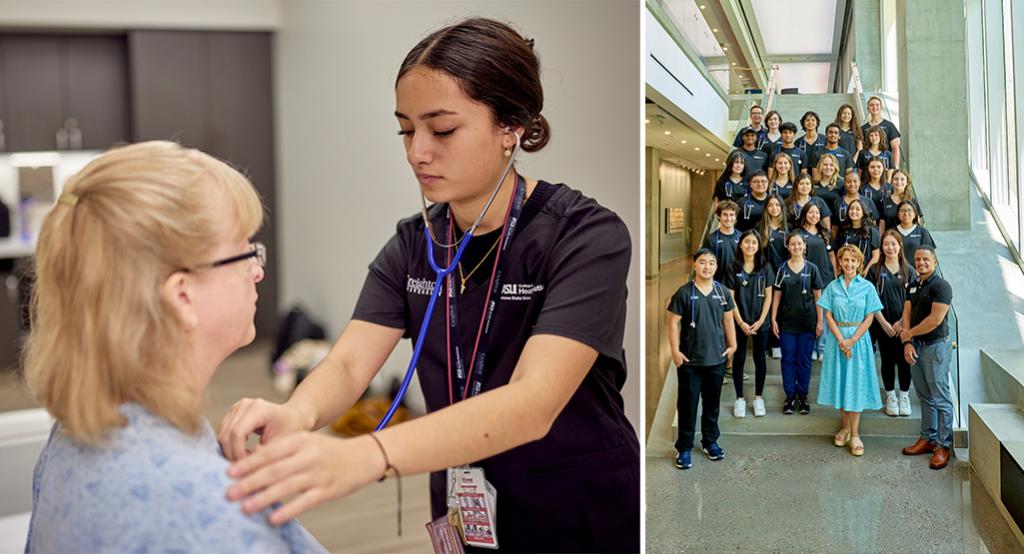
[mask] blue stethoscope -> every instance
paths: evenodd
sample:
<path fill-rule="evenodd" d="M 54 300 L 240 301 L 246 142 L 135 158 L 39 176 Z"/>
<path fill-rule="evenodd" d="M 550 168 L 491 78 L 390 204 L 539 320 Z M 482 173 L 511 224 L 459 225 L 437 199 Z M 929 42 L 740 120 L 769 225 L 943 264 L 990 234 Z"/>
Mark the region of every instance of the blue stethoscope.
<path fill-rule="evenodd" d="M 696 328 L 696 322 L 695 318 L 697 301 L 699 300 L 699 289 L 697 289 L 696 282 L 692 283 L 691 306 L 691 317 L 690 328 Z M 718 298 L 722 307 L 727 306 L 724 290 L 723 292 L 716 281 L 712 281 L 712 296 Z"/>
<path fill-rule="evenodd" d="M 787 264 L 783 264 L 783 270 L 778 273 L 774 284 L 776 288 L 781 288 L 782 283 L 788 275 L 796 276 L 797 274 L 792 271 Z M 802 285 L 802 294 L 806 296 L 809 276 L 810 273 L 805 265 L 804 269 L 800 272 L 800 276 Z"/>
<path fill-rule="evenodd" d="M 762 270 L 758 272 L 754 278 L 755 287 L 757 290 L 757 296 L 761 298 L 765 298 L 764 290 L 766 288 L 766 277 L 762 268 Z M 744 271 L 737 275 L 741 278 L 742 286 L 746 287 L 749 283 L 748 278 L 752 276 Z"/>
<path fill-rule="evenodd" d="M 390 407 L 374 430 L 379 431 L 386 427 L 404 398 L 421 354 L 427 331 L 438 298 L 443 290 L 443 280 L 457 267 L 468 244 L 496 197 L 513 166 L 521 145 L 520 134 L 506 128 L 505 132 L 512 132 L 517 140 L 505 168 L 493 191 L 476 220 L 457 242 L 451 243 L 442 243 L 437 240 L 428 217 L 426 201 L 421 192 L 421 212 L 423 221 L 428 263 L 436 274 L 433 291 L 424 314 L 423 322 L 417 337 L 412 357 L 400 387 Z M 437 264 L 434 253 L 434 245 L 443 248 L 458 247 L 448 267 L 442 267 Z"/>

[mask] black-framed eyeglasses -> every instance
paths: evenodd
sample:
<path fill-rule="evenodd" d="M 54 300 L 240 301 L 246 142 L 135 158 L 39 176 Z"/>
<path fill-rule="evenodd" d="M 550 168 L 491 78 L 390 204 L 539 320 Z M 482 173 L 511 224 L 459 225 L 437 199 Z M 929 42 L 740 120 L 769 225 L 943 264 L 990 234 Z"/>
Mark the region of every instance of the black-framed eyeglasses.
<path fill-rule="evenodd" d="M 214 268 L 249 259 L 253 259 L 262 268 L 266 268 L 267 258 L 267 250 L 265 245 L 259 242 L 255 242 L 251 244 L 252 249 L 247 252 L 234 256 L 211 262 L 198 265 L 188 268 L 184 268 L 185 271 L 195 271 Z"/>

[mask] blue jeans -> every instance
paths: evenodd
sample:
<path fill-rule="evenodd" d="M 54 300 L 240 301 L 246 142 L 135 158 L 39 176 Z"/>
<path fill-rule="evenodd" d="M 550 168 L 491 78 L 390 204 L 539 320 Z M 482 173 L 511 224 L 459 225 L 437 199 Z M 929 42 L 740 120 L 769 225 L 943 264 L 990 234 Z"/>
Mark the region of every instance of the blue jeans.
<path fill-rule="evenodd" d="M 949 449 L 952 443 L 953 407 L 949 385 L 949 367 L 952 348 L 950 338 L 946 338 L 931 345 L 926 345 L 914 338 L 913 343 L 918 355 L 917 362 L 910 367 L 913 383 L 922 406 L 921 423 L 921 437 Z"/>
<path fill-rule="evenodd" d="M 808 393 L 812 362 L 811 355 L 816 346 L 816 338 L 814 332 L 792 333 L 782 331 L 780 335 L 780 343 L 782 355 L 781 368 L 784 389 L 787 397 L 795 396 L 806 397 Z"/>

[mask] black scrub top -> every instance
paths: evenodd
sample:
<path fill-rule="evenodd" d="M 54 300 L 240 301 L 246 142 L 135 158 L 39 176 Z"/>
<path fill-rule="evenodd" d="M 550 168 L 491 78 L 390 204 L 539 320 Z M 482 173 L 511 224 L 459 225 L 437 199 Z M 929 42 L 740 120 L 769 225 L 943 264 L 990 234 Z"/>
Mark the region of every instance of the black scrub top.
<path fill-rule="evenodd" d="M 737 202 L 748 193 L 749 187 L 746 180 L 742 180 L 737 183 L 726 177 L 725 181 L 717 182 L 713 194 L 714 199 L 721 201 L 728 199 Z"/>
<path fill-rule="evenodd" d="M 777 195 L 784 200 L 789 197 L 793 190 L 793 183 L 789 181 L 781 185 L 773 181 L 769 183 L 769 193 L 772 194 Z"/>
<path fill-rule="evenodd" d="M 786 230 L 781 229 L 771 229 L 765 246 L 764 253 L 768 262 L 772 267 L 776 271 L 785 261 L 789 259 L 790 255 L 785 245 Z"/>
<path fill-rule="evenodd" d="M 813 291 L 823 289 L 825 284 L 818 268 L 814 263 L 805 260 L 803 269 L 799 273 L 795 272 L 790 268 L 788 263 L 783 265 L 778 271 L 773 285 L 773 289 L 781 292 L 780 304 L 777 310 L 776 321 L 781 332 L 796 333 L 815 332 L 817 323 L 816 304 Z"/>
<path fill-rule="evenodd" d="M 840 136 L 839 145 L 849 152 L 854 154 L 857 152 L 857 148 L 856 144 L 857 140 L 855 134 L 850 131 L 844 131 L 840 128 Z"/>
<path fill-rule="evenodd" d="M 837 239 L 836 251 L 843 245 L 850 244 L 855 246 L 860 250 L 864 257 L 864 262 L 865 267 L 870 262 L 873 252 L 880 249 L 880 233 L 876 227 L 868 227 L 868 232 L 867 236 L 861 236 L 854 228 L 847 227 L 840 230 Z M 839 261 L 837 258 L 837 265 Z"/>
<path fill-rule="evenodd" d="M 736 226 L 741 232 L 750 229 L 756 228 L 761 218 L 769 196 L 768 194 L 762 200 L 758 200 L 750 194 L 739 200 L 740 212 L 738 215 Z"/>
<path fill-rule="evenodd" d="M 846 220 L 847 208 L 848 204 L 845 199 L 845 192 L 838 196 L 832 210 L 835 216 L 832 220 L 832 224 L 836 225 Z M 859 200 L 866 211 L 868 216 L 874 221 L 878 221 L 878 212 L 877 214 L 875 203 L 863 195 L 859 195 Z"/>
<path fill-rule="evenodd" d="M 805 241 L 806 245 L 805 259 L 813 264 L 817 267 L 823 281 L 826 285 L 835 278 L 834 271 L 829 255 L 834 251 L 833 242 L 835 241 L 826 242 L 820 234 L 813 234 L 802 228 L 798 230 Z"/>
<path fill-rule="evenodd" d="M 571 188 L 540 181 L 525 204 L 512 242 L 502 257 L 503 282 L 491 332 L 484 392 L 508 383 L 529 337 L 549 333 L 584 343 L 599 352 L 595 362 L 545 437 L 475 463 L 497 490 L 497 531 L 502 551 L 637 551 L 640 547 L 639 446 L 636 433 L 624 413 L 621 391 L 627 376 L 623 342 L 631 245 L 628 230 L 617 215 Z M 427 260 L 422 218 L 418 215 L 400 221 L 396 232 L 372 263 L 352 318 L 404 330 L 406 338 L 418 335 L 436 277 Z M 449 405 L 445 309 L 443 305 L 432 314 L 417 371 L 428 411 L 433 412 Z M 458 302 L 464 351 L 471 353 L 490 275 L 480 282 L 470 281 Z M 435 518 L 447 513 L 445 471 L 431 474 L 432 513 Z M 433 205 L 427 213 L 439 235 L 447 228 L 446 205 Z M 445 250 L 434 246 L 437 261 L 444 264 Z"/>
<path fill-rule="evenodd" d="M 831 210 L 828 205 L 823 199 L 813 195 L 811 195 L 805 204 L 812 204 L 818 206 L 822 218 L 831 217 Z M 804 206 L 805 205 L 799 205 L 794 202 L 789 213 L 790 219 L 794 221 L 798 218 Z"/>
<path fill-rule="evenodd" d="M 723 322 L 724 314 L 734 309 L 735 305 L 723 284 L 713 280 L 711 292 L 705 295 L 697 288 L 696 283 L 692 281 L 679 288 L 670 300 L 668 310 L 682 318 L 680 325 L 680 350 L 688 360 L 682 367 L 709 366 L 718 366 L 727 360 L 722 354 L 726 349 Z"/>
<path fill-rule="evenodd" d="M 775 273 L 769 263 L 750 273 L 745 272 L 741 267 L 733 267 L 726 274 L 724 285 L 734 293 L 736 306 L 743 321 L 748 324 L 752 324 L 760 317 L 765 303 L 770 301 L 770 291 L 767 296 L 764 290 L 773 286 L 775 278 Z M 764 325 L 761 329 L 766 329 L 770 326 Z"/>
<path fill-rule="evenodd" d="M 894 202 L 890 195 L 885 198 L 882 208 L 882 216 L 886 223 L 886 229 L 893 228 L 899 224 L 898 212 L 900 203 Z M 919 217 L 924 215 L 916 198 L 909 201 L 914 207 Z"/>
<path fill-rule="evenodd" d="M 792 159 L 793 172 L 797 174 L 801 173 L 801 170 L 806 167 L 806 163 L 807 159 L 797 144 L 791 148 L 786 148 L 780 143 L 774 147 L 768 158 L 768 167 L 774 167 L 774 161 L 778 154 L 783 153 L 787 154 Z"/>
<path fill-rule="evenodd" d="M 782 145 L 781 133 L 777 140 L 772 140 L 766 133 L 764 140 L 760 147 L 766 154 L 770 160 L 775 150 Z"/>
<path fill-rule="evenodd" d="M 885 267 L 884 260 L 881 261 L 869 271 L 867 278 L 876 288 L 883 306 L 882 314 L 886 321 L 893 324 L 901 320 L 904 307 L 907 296 L 907 285 L 918 277 L 913 267 L 908 267 L 908 276 L 906 280 L 902 279 L 898 271 L 894 273 Z"/>
<path fill-rule="evenodd" d="M 725 234 L 719 229 L 708 234 L 703 245 L 714 253 L 717 261 L 717 267 L 714 279 L 721 282 L 728 271 L 728 269 L 736 258 L 741 232 L 735 229 L 731 234 Z"/>
<path fill-rule="evenodd" d="M 918 248 L 923 245 L 937 247 L 928 230 L 919 225 L 915 225 L 912 231 L 906 234 L 902 228 L 896 227 L 903 240 L 903 254 L 912 267 L 914 263 L 914 256 Z"/>
<path fill-rule="evenodd" d="M 894 139 L 902 137 L 900 133 L 894 124 L 890 121 L 884 118 L 878 126 L 885 132 L 887 144 Z M 867 140 L 867 130 L 875 125 L 868 123 L 864 123 L 861 127 L 865 143 L 865 150 L 867 146 L 866 142 Z"/>
<path fill-rule="evenodd" d="M 892 193 L 892 185 L 887 182 L 883 182 L 879 190 L 875 189 L 866 182 L 863 182 L 860 189 L 860 194 L 869 200 L 874 204 L 875 214 L 882 214 L 884 206 L 885 199 L 890 197 Z M 875 217 L 876 223 L 879 217 Z"/>
<path fill-rule="evenodd" d="M 762 150 L 756 148 L 750 152 L 740 147 L 740 151 L 743 155 L 745 159 L 745 179 L 749 180 L 750 176 L 758 170 L 767 172 L 767 161 L 768 155 Z"/>
<path fill-rule="evenodd" d="M 814 195 L 824 201 L 829 207 L 831 213 L 831 208 L 835 206 L 836 202 L 844 193 L 844 180 L 841 176 L 834 187 L 830 187 L 822 181 L 813 185 Z"/>
<path fill-rule="evenodd" d="M 749 125 L 742 128 L 735 137 L 733 143 L 733 148 L 742 148 L 743 144 L 743 134 L 748 129 L 753 129 L 753 127 Z M 767 136 L 767 127 L 762 124 L 761 129 L 755 129 L 757 138 L 755 142 L 755 146 L 763 144 Z"/>
<path fill-rule="evenodd" d="M 857 162 L 858 170 L 862 178 L 862 184 L 866 183 L 868 179 L 868 165 L 870 161 L 876 157 L 882 160 L 884 170 L 894 169 L 892 161 L 892 152 L 887 150 L 880 152 L 877 156 L 865 148 L 860 153 Z"/>
<path fill-rule="evenodd" d="M 806 136 L 802 135 L 795 140 L 796 147 L 801 150 L 804 160 L 809 163 L 804 166 L 809 170 L 812 166 L 809 162 L 810 160 L 814 159 L 820 149 L 824 148 L 826 144 L 826 139 L 824 133 L 818 132 L 813 143 L 807 141 Z"/>
<path fill-rule="evenodd" d="M 836 157 L 838 164 L 838 170 L 840 177 L 846 176 L 847 170 L 853 168 L 853 155 L 847 150 L 840 146 L 834 149 L 828 149 L 823 146 L 816 150 L 814 156 L 809 159 L 809 168 L 816 168 L 821 158 L 826 154 L 830 154 Z"/>
<path fill-rule="evenodd" d="M 934 272 L 922 282 L 919 276 L 908 285 L 908 298 L 911 303 L 911 327 L 916 326 L 931 313 L 932 303 L 938 303 L 950 305 L 953 297 L 952 289 L 948 282 L 938 276 Z M 915 337 L 916 340 L 926 342 L 948 336 L 948 311 L 940 325 L 927 334 Z"/>

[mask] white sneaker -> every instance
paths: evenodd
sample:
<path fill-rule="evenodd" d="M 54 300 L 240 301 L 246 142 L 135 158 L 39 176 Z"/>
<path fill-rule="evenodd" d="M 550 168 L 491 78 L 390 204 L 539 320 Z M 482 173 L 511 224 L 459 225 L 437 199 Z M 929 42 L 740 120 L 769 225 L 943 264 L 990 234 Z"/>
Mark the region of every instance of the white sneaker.
<path fill-rule="evenodd" d="M 818 354 L 816 350 L 814 351 L 812 351 L 812 355 L 811 357 L 812 361 L 817 360 L 818 358 Z"/>
<path fill-rule="evenodd" d="M 734 417 L 739 418 L 745 417 L 746 413 L 746 404 L 744 398 L 739 398 L 735 401 L 734 408 Z"/>
<path fill-rule="evenodd" d="M 766 414 L 765 406 L 764 402 L 762 398 L 755 398 L 753 402 L 753 413 L 755 417 L 764 417 Z"/>
<path fill-rule="evenodd" d="M 771 349 L 771 357 L 774 359 L 781 359 L 781 351 L 780 347 L 774 347 L 772 348 Z"/>
<path fill-rule="evenodd" d="M 886 395 L 885 402 L 885 413 L 890 416 L 899 416 L 899 408 L 897 398 L 895 391 L 886 391 L 885 394 Z"/>
<path fill-rule="evenodd" d="M 900 416 L 909 416 L 912 414 L 911 405 L 909 397 L 909 392 L 900 391 L 898 403 L 899 407 L 898 412 Z"/>

